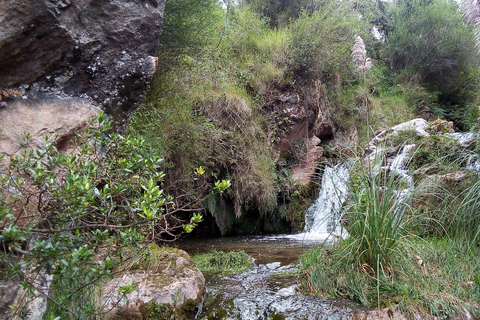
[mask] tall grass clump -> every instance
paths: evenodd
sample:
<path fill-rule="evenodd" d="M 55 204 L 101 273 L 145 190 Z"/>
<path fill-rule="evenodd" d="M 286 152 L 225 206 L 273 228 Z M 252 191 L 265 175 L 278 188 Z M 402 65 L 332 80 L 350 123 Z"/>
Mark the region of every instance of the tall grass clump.
<path fill-rule="evenodd" d="M 400 244 L 407 234 L 404 227 L 406 220 L 406 210 L 410 209 L 408 205 L 412 193 L 406 188 L 408 184 L 405 179 L 396 174 L 394 170 L 388 172 L 384 168 L 377 174 L 373 171 L 380 165 L 378 157 L 372 170 L 367 170 L 361 163 L 360 176 L 355 178 L 350 191 L 350 201 L 345 217 L 345 227 L 349 235 L 345 242 L 346 247 L 357 257 L 359 265 L 366 265 L 377 273 L 393 265 L 392 256 L 395 251 L 399 250 Z"/>
<path fill-rule="evenodd" d="M 460 239 L 465 239 L 469 248 L 476 247 L 480 244 L 480 180 L 478 177 L 473 185 L 466 189 L 463 195 L 464 196 L 457 210 L 452 218 L 449 228 L 453 237 Z"/>
<path fill-rule="evenodd" d="M 395 260 L 395 265 L 386 272 L 380 272 L 376 275 L 372 275 L 367 266 L 359 267 L 353 254 L 345 254 L 341 247 L 318 247 L 303 254 L 300 261 L 304 275 L 302 279 L 300 288 L 304 291 L 317 296 L 329 296 L 346 298 L 369 307 L 380 308 L 388 307 L 399 308 L 402 314 L 408 319 L 467 319 L 457 316 L 464 315 L 467 309 L 476 319 L 480 314 L 477 302 L 480 297 L 480 287 L 474 282 L 475 277 L 480 271 L 480 263 L 478 259 L 478 250 L 473 254 L 465 254 L 465 247 L 455 241 L 413 238 L 405 248 L 405 252 L 400 254 L 398 250 L 391 255 Z"/>

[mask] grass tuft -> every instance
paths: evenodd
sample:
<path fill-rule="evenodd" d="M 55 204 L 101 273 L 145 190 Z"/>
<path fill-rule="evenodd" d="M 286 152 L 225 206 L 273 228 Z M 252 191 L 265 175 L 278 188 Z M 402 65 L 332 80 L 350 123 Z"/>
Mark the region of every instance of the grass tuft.
<path fill-rule="evenodd" d="M 214 250 L 209 252 L 201 254 L 195 254 L 192 258 L 202 272 L 211 273 L 219 273 L 226 274 L 239 273 L 245 271 L 253 265 L 253 261 L 252 257 L 248 255 L 245 251 L 231 251 L 227 252 Z"/>
<path fill-rule="evenodd" d="M 466 247 L 458 242 L 447 240 L 442 241 L 414 238 L 405 243 L 400 244 L 397 250 L 393 251 L 391 257 L 396 263 L 392 266 L 384 269 L 377 275 L 367 266 L 358 264 L 356 255 L 351 252 L 346 252 L 342 245 L 329 248 L 319 247 L 305 253 L 301 258 L 301 266 L 304 276 L 301 283 L 301 289 L 314 295 L 321 296 L 325 295 L 348 298 L 369 307 L 384 307 L 396 304 L 400 306 L 404 314 L 410 318 L 414 318 L 414 314 L 424 314 L 426 319 L 437 317 L 441 319 L 453 318 L 456 314 L 464 313 L 464 308 L 470 311 L 477 318 L 480 314 L 480 309 L 478 303 L 480 296 L 480 285 L 474 281 L 475 277 L 480 271 L 480 262 L 478 258 L 478 250 L 473 254 L 465 254 Z"/>

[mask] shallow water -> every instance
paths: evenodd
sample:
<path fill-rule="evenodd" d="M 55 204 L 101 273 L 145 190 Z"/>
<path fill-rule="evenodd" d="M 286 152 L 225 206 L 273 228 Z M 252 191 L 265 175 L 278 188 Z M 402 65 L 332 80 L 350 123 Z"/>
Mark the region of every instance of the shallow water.
<path fill-rule="evenodd" d="M 214 274 L 206 275 L 207 293 L 202 303 L 196 319 L 208 320 L 225 319 L 254 320 L 267 319 L 279 320 L 284 319 L 347 319 L 354 314 L 364 311 L 365 309 L 353 303 L 343 300 L 335 300 L 305 296 L 297 292 L 296 288 L 299 275 L 295 264 L 300 254 L 314 245 L 321 245 L 321 242 L 312 242 L 296 241 L 284 236 L 256 236 L 254 237 L 244 237 L 209 239 L 191 239 L 178 243 L 179 248 L 183 249 L 192 254 L 215 250 L 220 251 L 243 250 L 250 254 L 255 260 L 254 266 L 245 272 L 229 277 L 220 277 Z"/>
<path fill-rule="evenodd" d="M 296 262 L 298 258 L 306 249 L 310 248 L 314 245 L 321 245 L 323 242 L 301 241 L 287 238 L 292 235 L 274 235 L 270 236 L 256 236 L 234 237 L 212 238 L 208 239 L 202 238 L 192 238 L 180 240 L 176 245 L 190 254 L 202 253 L 213 250 L 222 251 L 233 251 L 244 250 L 255 259 L 255 264 L 265 264 L 275 262 L 279 262 L 284 265 Z"/>

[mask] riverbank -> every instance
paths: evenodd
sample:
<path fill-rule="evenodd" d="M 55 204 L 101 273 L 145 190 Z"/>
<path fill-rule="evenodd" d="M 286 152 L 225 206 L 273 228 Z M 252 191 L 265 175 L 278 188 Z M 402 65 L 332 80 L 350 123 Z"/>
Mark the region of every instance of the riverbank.
<path fill-rule="evenodd" d="M 306 252 L 301 258 L 300 264 L 303 275 L 300 287 L 302 292 L 316 296 L 323 296 L 346 298 L 371 308 L 397 308 L 409 319 L 421 318 L 426 319 L 477 319 L 480 314 L 479 304 L 480 290 L 478 279 L 480 268 L 479 253 L 477 248 L 470 250 L 463 244 L 452 240 L 418 239 L 410 239 L 401 243 L 398 249 L 393 252 L 392 261 L 396 262 L 376 271 L 367 264 L 360 264 L 354 252 L 350 250 L 348 240 L 331 247 L 318 247 Z"/>

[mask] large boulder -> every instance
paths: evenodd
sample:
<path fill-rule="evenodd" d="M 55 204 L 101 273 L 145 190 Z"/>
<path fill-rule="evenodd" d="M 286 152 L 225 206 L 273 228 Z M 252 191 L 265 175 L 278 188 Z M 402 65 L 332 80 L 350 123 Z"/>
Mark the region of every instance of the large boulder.
<path fill-rule="evenodd" d="M 114 117 L 120 125 L 143 98 L 157 65 L 156 54 L 163 20 L 164 0 L 114 0 L 106 1 L 84 0 L 23 0 L 19 1 L 0 1 L 0 80 L 1 87 L 18 89 L 22 98 L 36 102 L 44 100 L 45 94 L 57 97 L 80 97 L 102 108 Z"/>
<path fill-rule="evenodd" d="M 115 0 L 105 1 L 83 0 L 22 0 L 18 1 L 0 1 L 0 91 L 0 155 L 12 156 L 19 149 L 18 142 L 24 132 L 30 132 L 33 143 L 41 139 L 41 135 L 55 133 L 60 149 L 68 147 L 68 142 L 75 132 L 83 129 L 90 118 L 95 117 L 95 110 L 102 109 L 113 117 L 118 131 L 123 131 L 131 113 L 142 100 L 157 66 L 157 49 L 162 25 L 165 0 Z"/>
<path fill-rule="evenodd" d="M 8 165 L 8 158 L 18 152 L 20 148 L 19 142 L 23 137 L 25 132 L 28 132 L 32 138 L 32 143 L 36 144 L 43 139 L 41 135 L 54 136 L 56 147 L 61 151 L 68 151 L 71 147 L 71 143 L 76 136 L 74 132 L 79 132 L 87 128 L 89 119 L 95 118 L 97 113 L 90 103 L 84 99 L 74 98 L 63 98 L 45 97 L 39 101 L 25 100 L 14 100 L 7 107 L 0 109 L 0 155 L 6 155 L 5 164 Z"/>
<path fill-rule="evenodd" d="M 194 264 L 186 252 L 181 250 L 161 248 L 151 245 L 153 252 L 154 260 L 157 260 L 155 265 L 145 265 L 139 264 L 132 270 L 118 273 L 113 279 L 109 280 L 103 288 L 102 303 L 110 312 L 104 319 L 131 319 L 162 318 L 162 315 L 158 314 L 158 310 L 174 310 L 178 318 L 191 318 L 205 291 L 205 277 Z M 132 281 L 137 289 L 127 295 L 125 300 L 119 292 L 120 285 L 128 283 Z"/>

